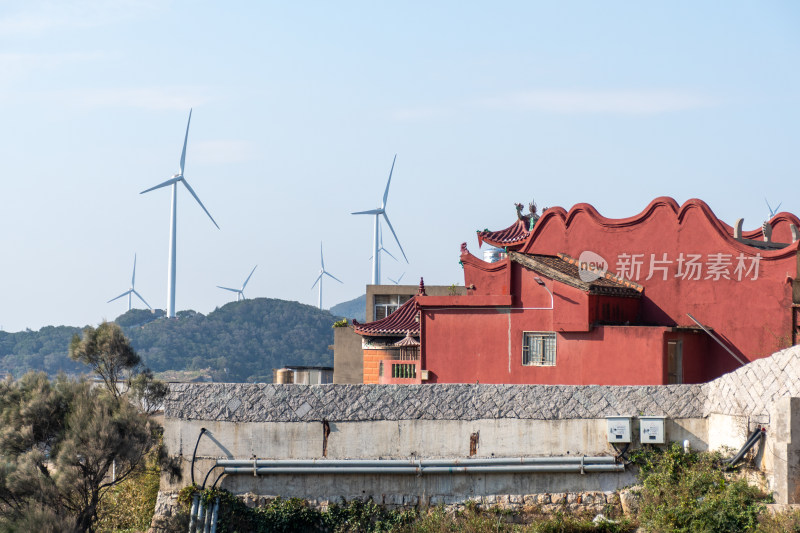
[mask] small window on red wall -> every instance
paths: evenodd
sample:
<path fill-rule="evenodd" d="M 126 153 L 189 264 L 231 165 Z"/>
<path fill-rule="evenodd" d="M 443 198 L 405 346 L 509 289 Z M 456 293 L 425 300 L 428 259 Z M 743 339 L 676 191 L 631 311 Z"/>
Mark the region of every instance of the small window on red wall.
<path fill-rule="evenodd" d="M 555 332 L 523 332 L 522 349 L 522 364 L 525 366 L 556 366 L 556 339 Z"/>

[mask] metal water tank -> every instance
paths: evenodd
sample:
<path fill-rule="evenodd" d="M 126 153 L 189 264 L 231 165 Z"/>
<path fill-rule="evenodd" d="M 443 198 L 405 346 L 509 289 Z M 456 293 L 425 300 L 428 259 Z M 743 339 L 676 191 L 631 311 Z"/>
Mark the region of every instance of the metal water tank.
<path fill-rule="evenodd" d="M 483 259 L 485 262 L 492 263 L 497 262 L 506 258 L 507 254 L 504 250 L 499 248 L 491 247 L 483 251 Z"/>
<path fill-rule="evenodd" d="M 276 384 L 292 384 L 294 380 L 293 381 L 293 376 L 294 372 L 291 370 L 286 368 L 277 370 L 276 375 Z"/>

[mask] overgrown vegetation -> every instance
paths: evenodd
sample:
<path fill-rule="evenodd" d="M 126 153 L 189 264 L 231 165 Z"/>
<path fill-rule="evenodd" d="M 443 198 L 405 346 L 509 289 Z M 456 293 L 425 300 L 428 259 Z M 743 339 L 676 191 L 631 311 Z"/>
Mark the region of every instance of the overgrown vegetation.
<path fill-rule="evenodd" d="M 141 367 L 139 359 L 116 324 L 103 323 L 97 328 L 87 328 L 82 338 L 76 337 L 70 345 L 70 355 L 77 361 L 88 364 L 103 383 L 95 386 L 86 379 L 74 380 L 62 375 L 51 381 L 45 373 L 28 373 L 19 380 L 6 379 L 0 383 L 0 531 L 73 532 L 94 531 L 101 503 L 107 494 L 141 471 L 146 454 L 153 453 L 155 458 L 162 458 L 158 445 L 161 430 L 142 409 L 145 395 L 151 404 L 161 402 L 166 389 Z"/>
<path fill-rule="evenodd" d="M 388 510 L 370 500 L 364 501 L 356 500 L 331 504 L 324 512 L 309 506 L 305 500 L 295 498 L 287 499 L 278 498 L 263 507 L 249 508 L 239 499 L 225 490 L 211 489 L 200 491 L 198 487 L 190 486 L 182 490 L 178 499 L 181 510 L 180 515 L 175 516 L 167 526 L 170 531 L 178 531 L 189 522 L 187 514 L 195 495 L 200 495 L 202 501 L 211 509 L 219 500 L 218 533 L 250 532 L 257 533 L 326 531 L 337 532 L 356 532 L 373 533 L 395 531 L 398 526 L 409 523 L 417 517 L 416 511 Z"/>
<path fill-rule="evenodd" d="M 421 513 L 414 510 L 387 510 L 372 501 L 355 500 L 331 505 L 323 512 L 309 507 L 305 501 L 296 499 L 276 499 L 264 507 L 252 509 L 231 494 L 220 490 L 202 492 L 202 498 L 211 506 L 220 498 L 220 532 L 293 532 L 318 531 L 322 532 L 469 533 L 574 533 L 593 532 L 624 533 L 636 530 L 664 533 L 716 533 L 752 531 L 758 533 L 800 532 L 800 512 L 775 515 L 765 512 L 765 504 L 771 502 L 770 497 L 748 483 L 736 473 L 727 472 L 721 453 L 685 453 L 679 445 L 673 444 L 663 450 L 649 449 L 633 452 L 631 459 L 639 470 L 638 513 L 631 517 L 616 516 L 619 510 L 606 509 L 604 518 L 589 512 L 570 514 L 566 507 L 553 514 L 545 514 L 536 506 L 527 507 L 523 512 L 482 508 L 471 503 L 458 513 L 440 506 Z M 188 525 L 187 515 L 192 496 L 198 492 L 197 487 L 188 487 L 181 492 L 180 501 L 183 508 L 182 526 Z"/>
<path fill-rule="evenodd" d="M 98 517 L 95 523 L 96 531 L 100 533 L 117 533 L 147 531 L 152 520 L 159 488 L 161 469 L 157 453 L 153 451 L 148 456 L 146 463 L 129 477 L 108 491 L 104 496 L 98 508 Z"/>
<path fill-rule="evenodd" d="M 715 533 L 751 531 L 757 530 L 759 516 L 764 510 L 764 504 L 771 500 L 768 496 L 742 478 L 724 471 L 721 453 L 685 453 L 676 442 L 663 450 L 640 450 L 632 455 L 632 460 L 639 466 L 641 483 L 639 521 L 644 530 L 660 532 L 704 532 Z"/>
<path fill-rule="evenodd" d="M 370 500 L 355 500 L 333 503 L 324 511 L 312 508 L 304 500 L 278 498 L 263 507 L 249 508 L 240 500 L 226 491 L 217 489 L 201 491 L 196 487 L 187 487 L 178 495 L 182 513 L 172 518 L 171 523 L 166 525 L 171 532 L 185 530 L 189 522 L 188 513 L 194 495 L 199 494 L 203 502 L 211 509 L 219 498 L 218 532 L 222 533 L 247 532 L 262 533 L 287 532 L 380 533 L 384 532 L 405 533 L 419 532 L 430 533 L 458 532 L 463 533 L 504 532 L 537 533 L 578 533 L 589 532 L 622 533 L 632 531 L 636 527 L 628 520 L 592 522 L 593 515 L 570 516 L 563 513 L 547 516 L 533 512 L 525 515 L 529 523 L 523 524 L 514 523 L 519 516 L 512 513 L 493 510 L 482 510 L 478 505 L 469 505 L 459 512 L 449 512 L 440 506 L 421 513 L 415 510 L 389 510 Z"/>

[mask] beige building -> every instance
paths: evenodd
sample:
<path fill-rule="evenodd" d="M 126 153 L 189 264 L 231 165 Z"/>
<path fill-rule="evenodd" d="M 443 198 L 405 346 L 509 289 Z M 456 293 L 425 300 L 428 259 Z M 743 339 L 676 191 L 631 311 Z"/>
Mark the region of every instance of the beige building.
<path fill-rule="evenodd" d="M 348 317 L 348 325 L 344 327 L 337 327 L 334 331 L 334 363 L 333 382 L 345 384 L 359 384 L 363 382 L 363 358 L 362 337 L 353 331 L 352 320 Z M 366 323 L 382 319 L 396 311 L 401 305 L 416 295 L 419 289 L 419 285 L 366 285 Z M 467 294 L 464 286 L 431 286 L 425 285 L 425 290 L 428 296 L 462 295 Z"/>

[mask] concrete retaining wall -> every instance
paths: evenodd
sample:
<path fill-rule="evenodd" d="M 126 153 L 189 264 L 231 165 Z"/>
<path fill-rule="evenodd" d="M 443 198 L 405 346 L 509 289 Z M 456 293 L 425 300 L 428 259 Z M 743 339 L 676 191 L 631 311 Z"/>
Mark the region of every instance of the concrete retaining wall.
<path fill-rule="evenodd" d="M 789 429 L 799 417 L 790 415 L 793 403 L 782 399 L 800 395 L 800 348 L 790 348 L 706 384 L 632 387 L 508 385 L 356 385 L 174 384 L 165 405 L 165 443 L 170 454 L 182 458 L 185 475 L 180 485 L 162 480 L 162 491 L 176 490 L 190 481 L 189 463 L 200 429 L 209 430 L 200 442 L 195 473 L 198 484 L 218 458 L 429 458 L 434 457 L 461 458 L 470 456 L 470 441 L 477 438 L 477 457 L 528 456 L 614 455 L 618 452 L 606 440 L 606 415 L 666 415 L 668 440 L 688 440 L 694 449 L 739 448 L 755 424 L 767 424 L 772 419 L 787 419 Z M 422 501 L 431 502 L 505 497 L 586 492 L 609 493 L 635 482 L 633 473 L 572 474 L 523 474 L 390 476 L 364 475 L 225 476 L 221 485 L 235 493 L 267 496 L 302 497 L 319 502 L 357 497 L 393 502 Z M 779 501 L 792 498 L 800 484 L 773 479 L 776 472 L 785 477 L 797 474 L 776 464 L 776 457 L 791 457 L 800 444 L 791 430 L 782 431 L 779 443 L 768 433 L 767 446 L 777 453 L 765 453 L 762 464 Z"/>

